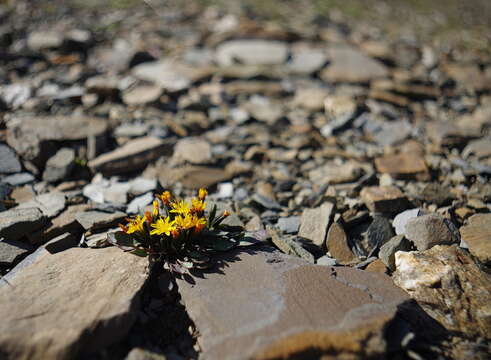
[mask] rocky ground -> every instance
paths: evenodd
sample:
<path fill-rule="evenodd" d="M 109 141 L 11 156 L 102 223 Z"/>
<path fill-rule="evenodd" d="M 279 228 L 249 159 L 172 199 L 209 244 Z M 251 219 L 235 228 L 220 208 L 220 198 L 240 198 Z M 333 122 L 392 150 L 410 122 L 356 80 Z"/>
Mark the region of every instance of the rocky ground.
<path fill-rule="evenodd" d="M 208 1 L 170 2 L 109 1 L 107 5 L 72 0 L 63 2 L 0 1 L 0 285 L 0 359 L 14 359 L 274 359 L 299 358 L 487 359 L 491 351 L 491 183 L 491 60 L 489 34 L 467 25 L 453 37 L 423 36 L 412 22 L 401 24 L 399 33 L 389 32 L 385 22 L 350 18 L 348 9 L 315 6 L 316 1 L 300 4 L 278 4 L 235 1 L 225 5 Z M 168 188 L 181 197 L 188 196 L 201 186 L 209 189 L 210 201 L 232 211 L 226 222 L 256 235 L 256 242 L 216 258 L 217 267 L 189 278 L 173 279 L 164 271 L 150 268 L 147 260 L 124 252 L 106 243 L 106 234 L 126 218 L 151 206 L 154 193 Z M 392 23 L 402 22 L 390 15 L 393 9 L 383 1 L 375 7 Z M 473 13 L 490 8 L 486 2 L 471 1 Z"/>

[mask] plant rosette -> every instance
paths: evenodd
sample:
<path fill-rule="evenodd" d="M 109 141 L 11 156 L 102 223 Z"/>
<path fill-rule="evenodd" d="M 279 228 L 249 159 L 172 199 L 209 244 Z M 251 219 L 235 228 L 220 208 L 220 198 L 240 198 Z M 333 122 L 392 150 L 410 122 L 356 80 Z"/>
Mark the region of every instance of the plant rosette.
<path fill-rule="evenodd" d="M 153 209 L 135 217 L 127 218 L 127 224 L 120 224 L 121 231 L 114 232 L 107 234 L 108 242 L 137 256 L 148 256 L 151 262 L 163 264 L 164 268 L 178 274 L 189 273 L 190 269 L 197 268 L 201 269 L 209 267 L 211 263 L 211 256 L 214 252 L 227 251 L 237 246 L 243 246 L 244 234 L 241 230 L 231 230 L 221 224 L 229 214 L 228 210 L 218 215 L 215 203 L 208 212 L 206 198 L 208 194 L 205 189 L 199 189 L 197 196 L 192 198 L 190 202 L 175 197 L 168 191 L 158 194 L 153 202 Z"/>

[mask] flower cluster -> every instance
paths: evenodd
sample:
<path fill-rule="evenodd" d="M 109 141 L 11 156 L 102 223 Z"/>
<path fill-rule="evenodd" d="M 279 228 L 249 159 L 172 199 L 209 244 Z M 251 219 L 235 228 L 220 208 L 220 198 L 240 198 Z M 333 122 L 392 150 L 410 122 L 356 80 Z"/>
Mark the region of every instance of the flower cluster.
<path fill-rule="evenodd" d="M 207 213 L 207 205 L 206 198 L 208 194 L 205 189 L 199 189 L 197 196 L 192 198 L 190 202 L 176 198 L 168 191 L 159 194 L 153 202 L 152 210 L 128 219 L 126 224 L 120 224 L 121 231 L 108 235 L 108 241 L 121 248 L 142 256 L 151 256 L 156 259 L 173 264 L 184 262 L 188 263 L 191 256 L 201 255 L 208 249 L 224 248 L 223 238 L 224 232 L 220 227 L 221 222 L 230 214 L 226 211 L 216 217 L 216 205 Z"/>

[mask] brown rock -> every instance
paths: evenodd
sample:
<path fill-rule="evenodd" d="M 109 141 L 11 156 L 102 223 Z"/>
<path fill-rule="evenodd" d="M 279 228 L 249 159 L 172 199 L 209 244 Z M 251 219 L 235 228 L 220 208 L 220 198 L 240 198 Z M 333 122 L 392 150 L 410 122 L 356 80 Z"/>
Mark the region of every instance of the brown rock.
<path fill-rule="evenodd" d="M 378 259 L 369 264 L 366 268 L 365 270 L 367 271 L 379 273 L 383 273 L 383 274 L 387 273 L 387 268 L 383 262 L 382 260 Z"/>
<path fill-rule="evenodd" d="M 309 179 L 313 182 L 319 184 L 336 184 L 350 182 L 355 181 L 361 176 L 363 172 L 363 168 L 357 162 L 353 162 L 349 161 L 344 164 L 340 165 L 332 163 L 328 163 L 322 166 L 309 171 Z"/>
<path fill-rule="evenodd" d="M 205 140 L 200 138 L 194 137 L 188 137 L 182 139 L 177 142 L 174 148 L 173 160 L 177 163 L 188 162 L 192 164 L 204 164 L 212 162 L 212 158 L 211 147 L 209 143 Z"/>
<path fill-rule="evenodd" d="M 408 153 L 400 153 L 402 154 L 388 155 L 375 159 L 375 164 L 378 172 L 382 173 L 386 173 L 399 178 L 415 178 L 418 180 L 428 180 L 430 177 L 427 166 L 423 158 L 416 154 Z"/>
<path fill-rule="evenodd" d="M 181 184 L 187 188 L 196 189 L 203 187 L 207 188 L 216 184 L 228 180 L 234 175 L 220 168 L 188 165 L 176 168 L 172 168 L 165 166 L 160 166 L 158 169 L 159 182 L 165 187 L 171 186 L 176 182 L 181 182 Z"/>
<path fill-rule="evenodd" d="M 491 276 L 479 269 L 469 255 L 463 250 L 455 246 L 438 245 L 429 250 L 421 252 L 397 252 L 395 256 L 397 269 L 393 277 L 395 283 L 407 291 L 429 315 L 438 321 L 448 330 L 462 332 L 468 337 L 481 336 L 489 339 L 491 332 L 491 306 L 489 300 L 491 296 Z"/>
<path fill-rule="evenodd" d="M 350 264 L 358 260 L 351 250 L 349 246 L 348 239 L 347 235 L 342 226 L 339 222 L 333 223 L 329 229 L 326 242 L 327 248 L 332 257 L 336 259 L 339 264 Z"/>
<path fill-rule="evenodd" d="M 389 213 L 400 212 L 406 209 L 408 204 L 407 199 L 399 188 L 392 186 L 374 186 L 363 188 L 360 194 L 361 197 L 368 209 L 373 212 Z"/>
<path fill-rule="evenodd" d="M 43 248 L 34 253 L 29 260 L 33 262 L 9 275 L 7 280 L 11 287 L 4 282 L 0 282 L 0 315 L 2 319 L 0 326 L 0 347 L 5 358 L 20 359 L 72 359 L 83 353 L 90 353 L 112 344 L 126 335 L 136 318 L 135 311 L 138 305 L 140 290 L 146 280 L 147 259 L 132 255 L 114 247 L 96 250 L 77 248 L 51 254 Z M 18 266 L 24 266 L 24 262 Z"/>
<path fill-rule="evenodd" d="M 460 228 L 460 232 L 462 239 L 468 246 L 470 253 L 483 262 L 491 262 L 491 214 L 477 214 L 472 216 L 468 220 L 468 224 Z"/>
<path fill-rule="evenodd" d="M 386 346 L 382 333 L 384 328 L 393 317 L 397 306 L 407 299 L 404 293 L 392 285 L 390 279 L 384 275 L 347 268 L 335 268 L 324 266 L 309 265 L 304 261 L 267 249 L 234 252 L 225 256 L 225 261 L 230 260 L 221 272 L 211 272 L 202 277 L 194 277 L 194 284 L 178 279 L 179 290 L 189 315 L 194 322 L 200 334 L 198 341 L 203 351 L 203 357 L 210 359 L 270 359 L 289 358 L 314 351 L 320 356 L 335 354 L 355 358 L 376 357 L 384 353 Z"/>
<path fill-rule="evenodd" d="M 101 172 L 108 175 L 135 171 L 143 169 L 150 162 L 157 159 L 161 156 L 170 154 L 171 148 L 171 144 L 155 137 L 143 137 L 128 142 L 123 146 L 112 151 L 101 155 L 94 159 L 88 162 L 88 166 L 95 172 Z"/>
<path fill-rule="evenodd" d="M 302 213 L 298 235 L 302 237 L 311 240 L 316 245 L 320 247 L 324 246 L 327 231 L 333 211 L 334 207 L 333 203 L 326 202 L 319 207 L 311 209 L 304 209 Z"/>

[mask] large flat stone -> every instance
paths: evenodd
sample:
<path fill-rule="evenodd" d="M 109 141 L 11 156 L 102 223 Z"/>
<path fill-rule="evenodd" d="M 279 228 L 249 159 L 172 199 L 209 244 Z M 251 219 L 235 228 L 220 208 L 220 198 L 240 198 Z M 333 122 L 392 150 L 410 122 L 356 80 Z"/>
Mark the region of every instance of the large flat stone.
<path fill-rule="evenodd" d="M 216 54 L 216 60 L 219 65 L 224 66 L 230 65 L 237 63 L 248 65 L 276 65 L 284 63 L 286 61 L 288 53 L 288 48 L 286 44 L 282 42 L 276 41 L 254 39 L 252 40 L 233 40 L 222 43 L 217 47 Z"/>
<path fill-rule="evenodd" d="M 300 259 L 287 256 L 268 248 L 257 250 L 237 251 L 224 255 L 226 264 L 222 269 L 194 277 L 192 281 L 178 280 L 179 289 L 189 315 L 194 322 L 200 334 L 198 341 L 203 351 L 203 359 L 260 359 L 303 358 L 314 351 L 318 356 L 332 354 L 363 357 L 378 357 L 387 349 L 383 335 L 384 329 L 394 317 L 396 307 L 407 299 L 405 293 L 393 285 L 388 276 L 354 269 L 312 265 Z"/>
<path fill-rule="evenodd" d="M 19 264 L 19 270 L 14 269 L 6 278 L 8 282 L 0 281 L 0 341 L 0 347 L 3 359 L 72 359 L 83 353 L 90 353 L 117 341 L 126 335 L 136 318 L 135 311 L 138 307 L 140 291 L 146 280 L 147 259 L 126 253 L 117 248 L 112 247 L 101 249 L 93 249 L 71 248 L 65 251 L 52 253 L 42 248 Z"/>
<path fill-rule="evenodd" d="M 460 228 L 460 233 L 463 241 L 467 244 L 472 255 L 476 256 L 481 261 L 486 263 L 491 261 L 491 214 L 476 214 L 469 218 L 468 224 Z"/>
<path fill-rule="evenodd" d="M 59 116 L 43 117 L 33 116 L 31 117 L 22 117 L 16 118 L 9 122 L 7 134 L 7 143 L 23 158 L 33 163 L 39 167 L 42 167 L 48 158 L 54 155 L 59 147 L 53 142 L 62 141 L 71 141 L 84 140 L 90 137 L 100 137 L 106 132 L 107 126 L 107 122 L 100 118 L 81 116 Z"/>
<path fill-rule="evenodd" d="M 46 224 L 47 219 L 37 207 L 31 208 L 14 208 L 7 211 L 0 212 L 0 237 L 3 237 L 7 240 L 17 240 L 30 233 L 38 230 Z"/>
<path fill-rule="evenodd" d="M 105 174 L 116 174 L 136 171 L 144 168 L 150 162 L 164 155 L 168 154 L 172 151 L 169 143 L 155 137 L 143 137 L 130 141 L 121 147 L 107 153 L 103 154 L 89 162 L 88 165 L 93 171 L 101 172 Z"/>
<path fill-rule="evenodd" d="M 310 240 L 316 245 L 323 248 L 325 242 L 329 224 L 331 219 L 334 208 L 334 204 L 327 202 L 318 207 L 311 209 L 304 209 L 300 221 L 300 228 L 298 234 L 300 236 Z"/>

